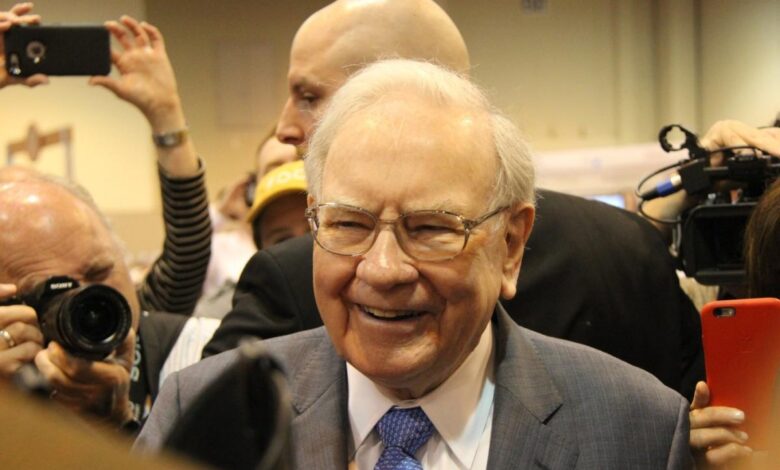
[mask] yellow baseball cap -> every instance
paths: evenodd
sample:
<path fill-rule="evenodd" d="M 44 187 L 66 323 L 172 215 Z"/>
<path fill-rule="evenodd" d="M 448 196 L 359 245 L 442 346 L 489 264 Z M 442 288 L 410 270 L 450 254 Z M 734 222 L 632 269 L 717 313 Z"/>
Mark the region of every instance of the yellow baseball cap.
<path fill-rule="evenodd" d="M 247 222 L 252 223 L 270 203 L 282 196 L 295 193 L 307 193 L 307 185 L 304 170 L 304 163 L 301 159 L 278 166 L 263 176 L 257 186 L 253 204 L 246 218 Z"/>

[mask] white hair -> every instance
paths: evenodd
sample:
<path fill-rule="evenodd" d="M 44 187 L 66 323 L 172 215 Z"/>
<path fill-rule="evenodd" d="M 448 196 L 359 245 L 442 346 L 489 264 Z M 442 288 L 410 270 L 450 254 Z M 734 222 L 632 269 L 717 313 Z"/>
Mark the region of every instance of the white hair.
<path fill-rule="evenodd" d="M 316 201 L 320 199 L 322 177 L 326 158 L 332 143 L 341 126 L 355 114 L 387 97 L 392 92 L 414 93 L 431 100 L 437 104 L 462 108 L 486 113 L 491 130 L 495 153 L 499 163 L 490 206 L 496 208 L 517 203 L 535 203 L 534 170 L 530 149 L 515 125 L 492 105 L 479 87 L 462 75 L 431 63 L 404 59 L 391 59 L 373 63 L 355 74 L 335 93 L 311 137 L 305 160 L 305 169 L 310 191 Z"/>

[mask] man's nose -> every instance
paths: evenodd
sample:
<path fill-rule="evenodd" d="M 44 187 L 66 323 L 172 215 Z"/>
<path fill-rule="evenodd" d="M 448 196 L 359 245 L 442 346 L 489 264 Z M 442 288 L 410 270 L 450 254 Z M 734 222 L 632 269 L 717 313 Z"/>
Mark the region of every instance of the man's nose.
<path fill-rule="evenodd" d="M 303 114 L 296 106 L 292 97 L 289 97 L 283 108 L 276 130 L 276 136 L 279 141 L 288 144 L 298 146 L 304 143 L 306 138 L 306 127 L 303 119 L 309 119 L 301 114 Z"/>
<path fill-rule="evenodd" d="M 402 250 L 392 229 L 388 228 L 381 229 L 370 251 L 364 254 L 357 267 L 356 275 L 358 279 L 379 290 L 386 290 L 398 285 L 415 282 L 418 278 L 419 274 L 410 257 Z"/>

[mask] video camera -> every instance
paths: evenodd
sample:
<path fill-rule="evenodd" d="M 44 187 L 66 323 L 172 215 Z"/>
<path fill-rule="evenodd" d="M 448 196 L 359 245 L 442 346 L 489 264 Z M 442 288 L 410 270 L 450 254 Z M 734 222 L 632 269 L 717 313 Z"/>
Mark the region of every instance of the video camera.
<path fill-rule="evenodd" d="M 639 212 L 654 221 L 674 225 L 673 250 L 685 273 L 699 282 L 708 285 L 743 284 L 745 280 L 743 245 L 744 231 L 753 209 L 765 190 L 780 174 L 780 159 L 754 147 L 744 146 L 707 150 L 700 146 L 697 136 L 677 123 L 662 128 L 659 134 L 660 145 L 667 152 L 687 150 L 690 158 L 657 170 L 643 179 L 637 187 L 637 195 L 640 199 Z M 667 196 L 681 189 L 690 195 L 700 195 L 703 199 L 698 204 L 683 211 L 678 220 L 659 220 L 646 215 L 642 209 L 644 202 L 659 197 Z M 642 186 L 651 178 L 672 169 L 678 170 L 671 178 L 648 190 L 642 191 Z M 723 154 L 723 166 L 712 166 L 710 156 L 717 153 Z M 670 137 L 681 131 L 685 140 L 676 146 L 670 142 Z"/>
<path fill-rule="evenodd" d="M 53 276 L 35 287 L 30 293 L 21 297 L 16 296 L 1 302 L 0 305 L 10 305 L 21 304 L 30 306 L 37 312 L 38 322 L 46 343 L 56 341 L 73 355 L 92 360 L 101 360 L 113 352 L 127 337 L 132 323 L 132 315 L 126 299 L 117 291 L 109 286 L 97 284 L 81 287 L 77 281 L 67 276 Z"/>

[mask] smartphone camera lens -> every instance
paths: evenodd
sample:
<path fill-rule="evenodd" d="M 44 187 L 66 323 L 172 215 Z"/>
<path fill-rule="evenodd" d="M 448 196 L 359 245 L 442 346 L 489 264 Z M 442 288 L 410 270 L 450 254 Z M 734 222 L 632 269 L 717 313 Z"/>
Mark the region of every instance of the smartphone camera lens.
<path fill-rule="evenodd" d="M 736 314 L 736 308 L 732 307 L 719 307 L 714 310 L 714 316 L 718 318 L 725 318 L 734 317 Z"/>
<path fill-rule="evenodd" d="M 12 53 L 9 57 L 8 70 L 9 73 L 14 76 L 18 76 L 21 75 L 21 70 L 19 58 L 16 53 Z"/>
<path fill-rule="evenodd" d="M 44 44 L 39 41 L 32 41 L 27 44 L 26 51 L 28 58 L 32 60 L 36 64 L 40 63 L 44 57 L 46 52 L 46 48 Z"/>

